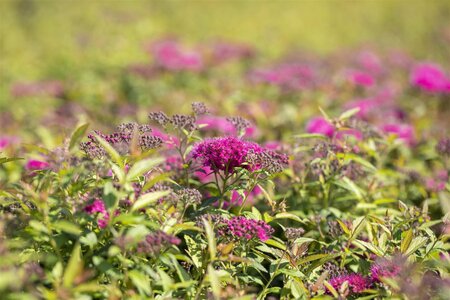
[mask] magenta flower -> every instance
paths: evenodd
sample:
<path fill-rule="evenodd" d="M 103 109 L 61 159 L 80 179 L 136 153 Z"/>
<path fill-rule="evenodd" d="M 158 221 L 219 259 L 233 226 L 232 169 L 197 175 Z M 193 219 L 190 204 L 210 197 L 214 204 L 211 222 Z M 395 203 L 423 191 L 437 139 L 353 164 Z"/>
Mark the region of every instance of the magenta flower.
<path fill-rule="evenodd" d="M 448 88 L 450 80 L 439 66 L 431 63 L 421 63 L 415 67 L 412 71 L 411 76 L 411 84 L 418 87 L 423 90 L 427 92 L 436 93 L 443 93 L 448 92 Z"/>
<path fill-rule="evenodd" d="M 84 210 L 87 214 L 92 215 L 98 213 L 102 216 L 98 219 L 98 226 L 102 229 L 106 227 L 109 221 L 109 214 L 106 209 L 104 202 L 100 199 L 95 199 L 93 203 L 85 207 Z"/>
<path fill-rule="evenodd" d="M 431 191 L 437 192 L 445 190 L 446 186 L 447 181 L 448 183 L 449 177 L 448 172 L 445 170 L 440 170 L 434 174 L 434 176 L 427 179 L 425 181 L 426 188 Z"/>
<path fill-rule="evenodd" d="M 321 134 L 330 137 L 332 137 L 335 131 L 335 129 L 333 125 L 324 118 L 322 117 L 315 117 L 308 122 L 306 126 L 306 130 L 308 133 Z"/>
<path fill-rule="evenodd" d="M 202 125 L 207 125 L 199 129 L 202 131 L 207 131 L 222 135 L 237 136 L 237 131 L 234 125 L 224 117 L 207 115 L 202 115 L 204 116 L 199 117 L 195 124 Z M 244 130 L 244 137 L 254 137 L 257 133 L 257 128 L 251 125 Z"/>
<path fill-rule="evenodd" d="M 356 116 L 361 118 L 363 119 L 367 119 L 370 113 L 373 113 L 375 109 L 379 108 L 381 105 L 381 103 L 375 99 L 369 98 L 365 98 L 367 99 L 360 99 L 349 102 L 344 106 L 348 109 L 359 108 L 359 110 L 356 114 Z"/>
<path fill-rule="evenodd" d="M 214 171 L 223 171 L 227 173 L 232 173 L 234 169 L 240 167 L 250 169 L 250 165 L 245 165 L 247 154 L 251 151 L 254 153 L 260 153 L 264 151 L 258 144 L 240 139 L 235 137 L 223 137 L 221 138 L 217 138 L 207 139 L 195 145 L 191 153 L 193 159 L 200 161 L 203 165 L 203 167 L 209 167 Z"/>
<path fill-rule="evenodd" d="M 191 71 L 200 71 L 203 67 L 203 63 L 201 55 L 197 52 L 193 50 L 183 48 L 178 42 L 171 40 L 164 41 L 158 42 L 151 47 L 151 51 L 154 57 L 156 65 L 164 69 L 171 71 L 182 71 L 186 70 Z"/>
<path fill-rule="evenodd" d="M 337 291 L 339 291 L 339 290 L 344 283 L 344 282 L 348 282 L 348 287 L 351 294 L 356 294 L 360 293 L 369 288 L 370 284 L 369 279 L 357 273 L 352 273 L 354 274 L 349 274 L 341 275 L 334 277 L 329 280 L 330 285 Z M 329 294 L 330 294 L 328 290 L 327 292 Z"/>
<path fill-rule="evenodd" d="M 400 274 L 402 270 L 402 266 L 399 259 L 397 259 L 398 261 L 393 260 L 384 258 L 380 259 L 379 259 L 372 265 L 370 270 L 371 274 L 371 278 L 375 281 L 381 281 L 381 278 L 390 278 L 395 277 Z"/>
<path fill-rule="evenodd" d="M 407 124 L 398 124 L 393 123 L 389 124 L 386 124 L 381 127 L 382 131 L 388 134 L 393 134 L 397 136 L 397 138 L 403 141 L 407 144 L 409 145 L 413 145 L 415 143 L 415 139 L 414 130 L 412 126 Z"/>
<path fill-rule="evenodd" d="M 225 42 L 215 42 L 212 47 L 211 60 L 213 64 L 219 64 L 233 60 L 248 59 L 255 55 L 254 49 L 247 45 L 235 43 Z"/>
<path fill-rule="evenodd" d="M 218 231 L 219 235 L 223 236 L 227 236 L 236 239 L 240 239 L 249 240 L 254 239 L 264 241 L 268 240 L 273 232 L 274 231 L 272 227 L 263 221 L 259 220 L 250 219 L 240 216 L 236 216 L 228 220 L 224 220 L 225 226 Z"/>
<path fill-rule="evenodd" d="M 352 83 L 358 86 L 366 87 L 370 87 L 374 85 L 375 84 L 375 80 L 372 75 L 369 74 L 364 72 L 358 71 L 353 71 L 349 73 L 348 78 Z"/>
<path fill-rule="evenodd" d="M 25 169 L 29 171 L 40 170 L 48 169 L 49 165 L 47 162 L 38 160 L 30 160 L 26 163 L 25 168 Z"/>
<path fill-rule="evenodd" d="M 16 137 L 12 136 L 3 136 L 1 137 L 0 138 L 0 151 L 12 145 L 13 144 L 17 143 L 20 140 Z"/>
<path fill-rule="evenodd" d="M 363 51 L 357 56 L 357 61 L 360 67 L 372 74 L 380 74 L 383 70 L 383 68 L 381 60 L 379 56 L 373 52 L 369 51 Z"/>
<path fill-rule="evenodd" d="M 317 80 L 317 76 L 314 68 L 310 65 L 299 63 L 285 63 L 271 68 L 255 70 L 250 75 L 251 80 L 257 83 L 264 83 L 292 90 L 296 90 L 305 89 L 313 86 Z"/>

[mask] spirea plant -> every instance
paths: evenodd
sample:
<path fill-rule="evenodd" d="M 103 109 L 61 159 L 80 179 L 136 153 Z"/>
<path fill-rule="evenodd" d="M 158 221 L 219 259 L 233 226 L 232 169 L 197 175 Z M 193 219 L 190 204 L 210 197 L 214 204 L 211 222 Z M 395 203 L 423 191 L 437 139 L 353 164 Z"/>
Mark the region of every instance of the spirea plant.
<path fill-rule="evenodd" d="M 185 47 L 175 40 L 155 42 L 147 49 L 154 59 L 149 65 L 125 69 L 117 98 L 145 93 L 142 80 L 147 80 L 151 98 L 168 89 L 202 94 L 216 86 L 218 99 L 229 99 L 230 106 L 216 101 L 218 108 L 194 101 L 190 109 L 171 107 L 167 98 L 139 109 L 133 118 L 95 114 L 101 121 L 90 124 L 81 122 L 61 140 L 53 139 L 49 130 L 38 129 L 39 140 L 36 144 L 20 143 L 22 137 L 0 136 L 0 296 L 5 299 L 444 299 L 450 294 L 449 136 L 426 130 L 432 117 L 446 124 L 441 114 L 448 114 L 449 77 L 440 66 L 429 63 L 416 63 L 402 69 L 390 68 L 370 55 L 345 60 L 345 68 L 339 69 L 328 61 L 290 61 L 261 66 L 254 65 L 255 52 L 230 44 L 217 53 L 208 48 Z M 239 65 L 242 83 L 230 82 L 216 69 L 230 61 Z M 58 97 L 62 92 L 47 84 L 37 90 Z M 396 102 L 396 97 L 405 97 L 408 101 Z M 169 94 L 176 100 L 179 93 Z M 231 89 L 242 90 L 233 95 Z"/>

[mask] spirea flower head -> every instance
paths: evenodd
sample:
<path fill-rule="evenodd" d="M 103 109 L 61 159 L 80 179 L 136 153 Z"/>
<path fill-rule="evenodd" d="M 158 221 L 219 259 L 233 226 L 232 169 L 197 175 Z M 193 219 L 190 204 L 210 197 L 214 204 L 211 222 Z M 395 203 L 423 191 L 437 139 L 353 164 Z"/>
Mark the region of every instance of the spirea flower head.
<path fill-rule="evenodd" d="M 384 133 L 396 135 L 398 139 L 403 141 L 404 142 L 409 145 L 413 145 L 415 142 L 414 130 L 412 126 L 408 124 L 404 124 L 390 123 L 391 124 L 386 124 L 381 127 L 383 128 L 381 128 Z"/>
<path fill-rule="evenodd" d="M 435 148 L 438 153 L 443 156 L 450 156 L 450 137 L 446 137 L 439 140 Z"/>
<path fill-rule="evenodd" d="M 228 220 L 223 220 L 224 226 L 220 228 L 218 232 L 220 236 L 225 236 L 230 237 L 233 239 L 241 239 L 248 240 L 255 239 L 265 241 L 269 239 L 274 231 L 272 227 L 263 221 L 259 220 L 250 219 L 240 216 L 236 216 Z"/>
<path fill-rule="evenodd" d="M 87 214 L 92 215 L 98 213 L 102 216 L 100 218 L 100 215 L 98 221 L 98 225 L 101 229 L 106 227 L 109 220 L 109 214 L 107 210 L 106 209 L 104 202 L 100 199 L 95 199 L 93 203 L 85 207 L 84 210 Z"/>
<path fill-rule="evenodd" d="M 164 69 L 170 71 L 200 71 L 203 67 L 203 59 L 200 53 L 193 49 L 188 49 L 176 41 L 174 40 L 165 40 L 154 43 L 150 49 L 153 55 L 156 64 L 159 68 Z"/>
<path fill-rule="evenodd" d="M 41 170 L 48 169 L 50 164 L 44 161 L 36 160 L 30 160 L 26 163 L 25 168 L 26 169 L 30 171 L 35 170 Z"/>
<path fill-rule="evenodd" d="M 382 277 L 383 278 L 390 278 L 395 277 L 401 273 L 402 269 L 402 264 L 406 261 L 400 261 L 400 258 L 394 259 L 381 258 L 377 260 L 376 260 L 374 264 L 372 265 L 370 270 L 371 274 L 371 278 L 375 281 L 380 281 Z"/>
<path fill-rule="evenodd" d="M 332 137 L 335 131 L 335 129 L 333 125 L 324 118 L 322 117 L 315 117 L 308 122 L 306 126 L 306 131 L 309 133 L 322 134 L 329 137 Z"/>
<path fill-rule="evenodd" d="M 118 126 L 118 131 L 114 132 L 111 134 L 104 134 L 98 131 L 94 131 L 96 135 L 98 135 L 111 145 L 116 151 L 123 155 L 128 154 L 134 135 L 136 135 L 138 144 L 143 151 L 160 147 L 163 141 L 159 136 L 149 135 L 153 132 L 148 125 L 142 125 L 135 123 L 125 123 Z M 80 149 L 84 151 L 90 158 L 100 158 L 106 156 L 106 152 L 98 142 L 97 138 L 92 133 L 87 136 L 89 140 L 80 144 Z"/>
<path fill-rule="evenodd" d="M 232 173 L 236 167 L 250 168 L 246 164 L 246 157 L 250 150 L 256 153 L 263 152 L 263 149 L 256 143 L 247 141 L 234 137 L 223 137 L 221 138 L 217 138 L 207 139 L 195 145 L 192 151 L 192 158 L 202 162 L 204 167 L 209 167 L 215 171 L 222 171 Z"/>
<path fill-rule="evenodd" d="M 354 274 L 350 274 L 340 275 L 332 278 L 328 281 L 333 288 L 337 291 L 339 291 L 344 283 L 348 281 L 348 290 L 349 294 L 357 294 L 362 292 L 368 288 L 369 288 L 370 284 L 369 280 L 365 277 L 360 274 L 356 273 L 352 273 Z"/>
<path fill-rule="evenodd" d="M 412 70 L 411 77 L 411 84 L 418 87 L 426 92 L 435 93 L 447 92 L 448 87 L 450 79 L 446 75 L 442 69 L 437 65 L 430 63 L 423 63 L 418 65 Z"/>
<path fill-rule="evenodd" d="M 172 245 L 179 245 L 181 242 L 181 240 L 175 236 L 169 235 L 163 231 L 159 230 L 146 236 L 144 240 L 138 244 L 137 249 L 138 252 L 141 253 L 154 255 L 160 253 L 164 249 L 169 247 Z"/>
<path fill-rule="evenodd" d="M 200 204 L 203 198 L 201 194 L 197 189 L 189 188 L 183 188 L 185 189 L 178 190 L 176 193 L 179 198 L 179 200 L 185 203 L 186 204 Z"/>

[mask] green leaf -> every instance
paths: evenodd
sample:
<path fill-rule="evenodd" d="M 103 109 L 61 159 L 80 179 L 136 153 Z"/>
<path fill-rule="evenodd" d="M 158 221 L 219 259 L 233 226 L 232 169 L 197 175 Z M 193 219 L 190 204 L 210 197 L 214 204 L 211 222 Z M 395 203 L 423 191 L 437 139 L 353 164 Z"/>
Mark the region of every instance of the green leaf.
<path fill-rule="evenodd" d="M 405 253 L 406 251 L 409 247 L 412 241 L 413 237 L 413 233 L 412 229 L 410 229 L 408 230 L 402 234 L 402 239 L 400 249 L 401 253 Z"/>
<path fill-rule="evenodd" d="M 123 163 L 120 154 L 112 147 L 110 143 L 109 143 L 101 137 L 95 133 L 93 133 L 94 137 L 96 138 L 98 142 L 110 156 L 112 160 L 121 166 L 123 166 Z"/>
<path fill-rule="evenodd" d="M 383 250 L 375 245 L 372 244 L 361 240 L 353 240 L 352 243 L 353 244 L 358 247 L 364 250 L 367 249 L 368 249 L 375 254 L 380 257 L 384 255 Z"/>
<path fill-rule="evenodd" d="M 172 283 L 173 285 L 173 281 L 169 275 L 165 272 L 159 268 L 158 267 L 157 271 L 161 279 L 161 281 L 163 288 L 164 291 L 169 291 L 171 288 Z"/>
<path fill-rule="evenodd" d="M 291 213 L 285 212 L 281 213 L 279 213 L 275 215 L 274 219 L 290 219 L 301 223 L 305 223 L 296 215 Z"/>
<path fill-rule="evenodd" d="M 78 144 L 80 140 L 85 133 L 88 127 L 89 127 L 89 123 L 85 123 L 85 124 L 80 125 L 73 133 L 70 139 L 69 146 L 69 150 L 72 150 L 76 144 Z"/>
<path fill-rule="evenodd" d="M 159 199 L 169 194 L 171 192 L 167 190 L 165 191 L 158 191 L 147 193 L 139 197 L 133 205 L 131 209 L 131 211 L 135 211 L 143 208 L 155 202 Z"/>
<path fill-rule="evenodd" d="M 357 238 L 358 234 L 363 230 L 366 223 L 366 217 L 364 216 L 360 217 L 359 217 L 352 222 L 352 228 L 350 240 Z"/>
<path fill-rule="evenodd" d="M 70 234 L 77 235 L 81 234 L 82 230 L 80 229 L 78 225 L 75 224 L 68 221 L 62 220 L 63 221 L 58 221 L 54 223 L 53 222 L 53 227 L 56 229 Z"/>
<path fill-rule="evenodd" d="M 150 279 L 144 274 L 136 270 L 131 270 L 128 274 L 133 284 L 138 290 L 140 294 L 150 295 L 151 293 L 151 286 Z"/>
<path fill-rule="evenodd" d="M 97 243 L 98 242 L 96 234 L 93 232 L 91 232 L 86 235 L 87 236 L 83 236 L 80 238 L 80 242 L 83 244 L 88 246 L 92 249 Z"/>
<path fill-rule="evenodd" d="M 360 111 L 360 109 L 359 107 L 355 107 L 357 108 L 350 109 L 344 112 L 340 115 L 338 119 L 340 120 L 344 120 L 349 118 L 356 114 Z"/>
<path fill-rule="evenodd" d="M 210 260 L 213 261 L 216 259 L 216 251 L 217 249 L 216 242 L 213 229 L 210 222 L 205 218 L 203 218 L 203 223 L 205 227 L 205 231 L 207 238 L 208 244 L 208 248 L 210 255 Z"/>
<path fill-rule="evenodd" d="M 210 263 L 208 266 L 208 277 L 211 287 L 213 294 L 215 299 L 220 300 L 221 291 L 221 287 L 220 280 L 217 275 L 215 270 L 214 269 Z"/>
<path fill-rule="evenodd" d="M 7 158 L 9 157 L 4 157 L 0 158 L 0 164 L 2 164 L 14 161 L 23 160 L 23 158 L 15 157 Z"/>
<path fill-rule="evenodd" d="M 152 169 L 156 166 L 162 163 L 165 160 L 162 158 L 149 158 L 151 159 L 146 159 L 136 162 L 131 168 L 126 175 L 127 181 L 131 181 L 143 175 Z"/>
<path fill-rule="evenodd" d="M 83 262 L 81 256 L 81 247 L 79 243 L 76 243 L 73 249 L 68 263 L 64 273 L 63 280 L 63 285 L 66 287 L 71 287 L 76 277 L 81 273 L 83 266 Z"/>
<path fill-rule="evenodd" d="M 429 238 L 423 237 L 415 237 L 411 242 L 408 248 L 405 252 L 405 256 L 408 256 L 412 254 L 427 243 L 428 239 Z"/>

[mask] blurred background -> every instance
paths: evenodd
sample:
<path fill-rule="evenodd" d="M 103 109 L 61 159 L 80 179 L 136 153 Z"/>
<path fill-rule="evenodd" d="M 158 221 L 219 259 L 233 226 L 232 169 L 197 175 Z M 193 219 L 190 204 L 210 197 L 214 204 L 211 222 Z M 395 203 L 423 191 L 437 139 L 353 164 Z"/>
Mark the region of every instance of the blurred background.
<path fill-rule="evenodd" d="M 169 97 L 163 86 L 136 89 L 136 80 L 131 85 L 128 77 L 124 79 L 123 72 L 128 66 L 149 61 L 149 54 L 145 49 L 150 42 L 167 37 L 175 37 L 192 47 L 218 38 L 247 44 L 256 49 L 262 63 L 295 51 L 318 55 L 327 55 L 361 47 L 374 47 L 379 50 L 390 49 L 400 49 L 419 60 L 433 61 L 445 65 L 449 62 L 450 26 L 450 1 L 383 0 L 385 1 L 213 1 L 69 0 L 65 1 L 47 0 L 1 0 L 0 5 L 0 57 L 1 65 L 0 106 L 3 130 L 11 133 L 42 122 L 42 118 L 52 109 L 61 104 L 61 100 L 44 97 L 15 100 L 13 89 L 15 84 L 54 80 L 64 82 L 65 88 L 64 102 L 78 103 L 92 120 L 100 117 L 94 113 L 106 105 L 118 102 L 124 103 L 131 102 L 150 107 L 159 99 L 171 99 L 172 103 L 182 103 L 191 97 L 199 97 L 203 100 L 218 97 L 205 80 L 201 83 L 193 79 L 180 88 L 185 97 Z M 103 123 L 111 121 L 106 117 Z"/>

